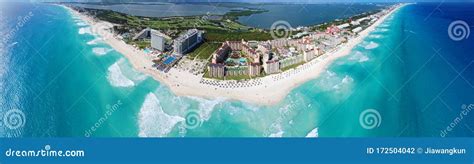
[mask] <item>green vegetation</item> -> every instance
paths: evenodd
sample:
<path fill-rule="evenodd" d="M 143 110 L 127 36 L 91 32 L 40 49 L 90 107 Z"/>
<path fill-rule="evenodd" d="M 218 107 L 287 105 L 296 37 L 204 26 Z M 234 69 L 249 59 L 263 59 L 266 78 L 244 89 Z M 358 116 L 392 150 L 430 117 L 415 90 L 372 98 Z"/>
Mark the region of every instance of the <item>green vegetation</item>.
<path fill-rule="evenodd" d="M 213 30 L 224 29 L 220 25 L 198 16 L 188 17 L 181 17 L 159 18 L 148 18 L 144 17 L 132 16 L 116 12 L 105 10 L 100 10 L 97 15 L 98 18 L 112 23 L 120 24 L 128 26 L 131 29 L 142 29 L 148 27 L 155 29 L 164 30 L 182 30 L 194 28 L 205 29 L 215 29 Z"/>
<path fill-rule="evenodd" d="M 330 22 L 328 22 L 312 26 L 311 28 L 314 32 L 314 30 L 320 31 L 324 31 L 329 27 L 332 25 L 338 25 L 346 23 L 351 23 L 350 20 L 355 20 L 369 16 L 377 13 L 381 11 L 382 10 L 377 10 L 373 11 L 367 12 L 350 17 L 346 19 L 337 19 Z M 349 26 L 352 28 L 352 25 Z"/>
<path fill-rule="evenodd" d="M 270 34 L 266 32 L 255 31 L 239 32 L 216 31 L 215 31 L 207 31 L 204 36 L 206 40 L 211 41 L 223 42 L 225 41 L 232 40 L 236 41 L 244 39 L 247 40 L 256 40 L 258 41 L 271 40 L 272 38 Z"/>
<path fill-rule="evenodd" d="M 88 9 L 86 10 L 90 13 L 91 13 L 95 14 L 98 19 L 107 21 L 112 23 L 125 25 L 129 26 L 133 28 L 142 27 L 143 22 L 142 21 L 140 18 L 133 16 L 108 10 Z"/>
<path fill-rule="evenodd" d="M 89 9 L 85 9 L 91 14 L 95 15 L 98 19 L 121 25 L 115 30 L 121 34 L 128 32 L 136 33 L 147 27 L 164 31 L 166 33 L 172 37 L 176 37 L 179 32 L 189 29 L 195 28 L 206 31 L 204 36 L 207 41 L 214 42 L 223 42 L 229 40 L 255 40 L 259 41 L 272 39 L 271 35 L 267 32 L 268 31 L 256 29 L 243 25 L 236 21 L 239 16 L 247 16 L 253 14 L 265 12 L 267 11 L 263 10 L 254 9 L 250 10 L 233 10 L 224 15 L 219 18 L 219 16 L 210 16 L 213 17 L 218 17 L 213 19 L 207 16 L 197 16 L 177 17 L 155 18 L 133 16 L 109 10 Z M 144 46 L 140 43 L 130 42 L 142 47 Z"/>
<path fill-rule="evenodd" d="M 146 48 L 150 46 L 150 40 L 139 40 L 135 41 L 128 41 L 127 44 L 130 44 L 135 45 L 139 48 L 142 49 Z"/>
<path fill-rule="evenodd" d="M 299 62 L 301 63 L 297 63 L 289 66 L 282 69 L 280 70 L 283 72 L 297 67 L 305 63 L 306 62 Z"/>
<path fill-rule="evenodd" d="M 148 27 L 155 29 L 164 30 L 184 30 L 193 28 L 197 28 L 203 30 L 213 30 L 236 31 L 244 31 L 250 28 L 235 21 L 239 16 L 243 16 L 250 15 L 256 13 L 265 12 L 258 10 L 252 10 L 232 11 L 221 17 L 221 19 L 210 19 L 209 16 L 195 16 L 175 17 L 153 18 L 147 17 L 133 16 L 113 11 L 108 10 L 92 9 L 84 9 L 87 11 L 95 15 L 98 19 L 106 21 L 117 24 L 125 25 L 130 29 L 134 29 L 139 30 Z"/>
<path fill-rule="evenodd" d="M 188 54 L 189 57 L 193 59 L 195 58 L 200 59 L 204 59 L 206 60 L 210 58 L 213 52 L 217 50 L 221 44 L 222 43 L 217 43 L 205 42 L 202 44 L 196 49 L 192 52 Z"/>

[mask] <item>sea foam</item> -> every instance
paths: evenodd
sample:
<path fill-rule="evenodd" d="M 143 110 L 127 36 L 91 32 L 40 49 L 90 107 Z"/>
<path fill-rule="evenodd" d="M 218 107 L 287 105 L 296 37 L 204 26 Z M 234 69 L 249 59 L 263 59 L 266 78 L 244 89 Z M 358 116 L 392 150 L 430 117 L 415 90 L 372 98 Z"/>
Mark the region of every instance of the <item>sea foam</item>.
<path fill-rule="evenodd" d="M 99 56 L 101 56 L 105 55 L 110 52 L 114 50 L 113 49 L 100 47 L 95 47 L 97 48 L 93 48 L 92 50 L 94 53 L 95 54 Z"/>
<path fill-rule="evenodd" d="M 93 45 L 98 44 L 98 43 L 103 41 L 103 39 L 101 38 L 97 38 L 93 40 L 92 40 L 86 43 L 89 45 Z"/>
<path fill-rule="evenodd" d="M 280 132 L 273 133 L 269 135 L 269 137 L 274 138 L 279 138 L 283 137 L 284 131 L 278 131 Z"/>
<path fill-rule="evenodd" d="M 385 32 L 389 31 L 389 29 L 385 28 L 380 28 L 376 31 Z"/>
<path fill-rule="evenodd" d="M 350 83 L 353 82 L 352 76 L 351 78 L 349 75 L 345 75 L 345 77 L 340 81 L 341 82 L 333 86 L 333 90 L 334 89 L 338 90 L 342 88 L 341 87 L 345 86 L 345 85 Z"/>
<path fill-rule="evenodd" d="M 364 47 L 365 49 L 369 50 L 370 49 L 374 49 L 378 47 L 380 45 L 374 42 L 372 40 L 369 44 Z"/>
<path fill-rule="evenodd" d="M 364 62 L 369 60 L 369 57 L 365 55 L 361 52 L 357 51 L 358 52 L 354 52 L 356 53 L 350 57 L 349 60 L 361 62 Z"/>
<path fill-rule="evenodd" d="M 206 121 L 210 119 L 212 112 L 215 109 L 216 105 L 217 105 L 225 101 L 225 99 L 221 98 L 219 98 L 211 100 L 206 99 L 197 97 L 188 96 L 188 98 L 198 102 L 199 106 L 199 110 L 198 110 L 200 117 L 203 120 L 201 121 Z"/>
<path fill-rule="evenodd" d="M 318 129 L 319 128 L 316 128 L 312 130 L 306 135 L 306 138 L 315 138 L 319 136 Z"/>
<path fill-rule="evenodd" d="M 164 112 L 159 100 L 154 93 L 149 93 L 146 97 L 140 110 L 138 123 L 139 125 L 139 137 L 163 137 L 167 135 L 173 128 L 176 124 L 185 120 L 184 118 L 177 116 L 171 116 Z"/>
<path fill-rule="evenodd" d="M 135 83 L 124 75 L 119 65 L 119 64 L 124 62 L 124 60 L 123 58 L 118 61 L 110 66 L 108 69 L 108 73 L 107 78 L 111 85 L 117 87 L 131 87 L 135 85 Z"/>
<path fill-rule="evenodd" d="M 88 26 L 85 22 L 79 21 L 81 22 L 76 22 L 76 25 L 79 26 L 83 27 L 84 26 Z"/>
<path fill-rule="evenodd" d="M 83 28 L 79 28 L 78 34 L 82 35 L 87 34 L 92 34 L 91 28 L 89 27 L 81 27 Z"/>
<path fill-rule="evenodd" d="M 284 132 L 285 133 L 282 128 L 280 123 L 273 123 L 269 129 L 268 130 L 274 133 L 269 134 L 268 137 L 274 138 L 278 138 L 283 137 Z"/>
<path fill-rule="evenodd" d="M 372 38 L 381 38 L 382 36 L 383 35 L 376 34 L 372 34 L 367 37 Z"/>
<path fill-rule="evenodd" d="M 318 88 L 322 90 L 323 91 L 341 91 L 341 89 L 346 88 L 347 85 L 351 84 L 353 81 L 352 77 L 348 75 L 346 75 L 343 77 L 335 73 L 330 71 L 326 71 L 326 73 L 320 76 L 324 78 L 320 78 L 315 84 L 314 82 L 313 88 Z"/>

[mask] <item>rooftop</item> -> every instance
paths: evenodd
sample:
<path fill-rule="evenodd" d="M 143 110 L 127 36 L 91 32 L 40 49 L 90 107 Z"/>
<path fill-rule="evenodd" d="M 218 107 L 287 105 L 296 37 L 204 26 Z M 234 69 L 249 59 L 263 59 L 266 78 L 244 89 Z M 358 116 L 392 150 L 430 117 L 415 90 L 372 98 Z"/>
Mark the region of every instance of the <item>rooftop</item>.
<path fill-rule="evenodd" d="M 181 35 L 177 38 L 174 40 L 178 41 L 182 41 L 198 33 L 199 31 L 196 29 L 191 29 L 187 31 L 185 31 L 187 32 Z"/>

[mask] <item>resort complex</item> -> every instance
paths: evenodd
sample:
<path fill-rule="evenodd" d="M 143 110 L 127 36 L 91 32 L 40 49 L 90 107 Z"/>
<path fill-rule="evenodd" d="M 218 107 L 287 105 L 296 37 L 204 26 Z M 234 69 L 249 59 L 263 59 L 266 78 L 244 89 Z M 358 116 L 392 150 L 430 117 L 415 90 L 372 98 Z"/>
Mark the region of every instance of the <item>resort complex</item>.
<path fill-rule="evenodd" d="M 129 59 L 134 67 L 169 86 L 175 94 L 208 97 L 223 97 L 263 104 L 270 104 L 275 103 L 282 99 L 291 88 L 316 76 L 324 70 L 327 65 L 337 58 L 348 54 L 351 48 L 358 44 L 372 30 L 401 5 L 393 5 L 381 10 L 359 14 L 345 19 L 338 19 L 334 21 L 312 26 L 292 28 L 291 26 L 284 29 L 278 28 L 268 30 L 243 27 L 234 21 L 235 17 L 225 15 L 211 20 L 198 17 L 187 17 L 152 19 L 148 18 L 132 17 L 118 13 L 93 9 L 87 9 L 70 6 L 72 11 L 93 25 L 99 22 L 109 22 L 113 23 L 113 29 L 101 29 L 105 31 L 112 31 L 114 38 L 108 41 L 111 46 L 120 51 Z M 184 21 L 194 22 L 194 27 L 185 28 L 181 26 L 189 26 L 190 22 L 182 25 L 174 25 Z M 132 25 L 137 21 L 152 25 L 148 27 Z M 176 28 L 161 27 L 168 23 Z M 275 35 L 280 33 L 288 34 L 280 37 Z M 99 16 L 89 16 L 95 13 Z M 280 88 L 277 91 L 271 88 Z M 209 93 L 209 89 L 215 92 Z"/>
<path fill-rule="evenodd" d="M 229 40 L 222 42 L 218 48 L 211 54 L 207 60 L 208 64 L 204 71 L 203 78 L 209 78 L 225 80 L 226 79 L 249 79 L 262 76 L 280 73 L 310 61 L 322 55 L 335 49 L 340 45 L 343 44 L 376 21 L 382 16 L 386 14 L 390 10 L 386 10 L 373 14 L 369 14 L 361 18 L 354 20 L 350 19 L 342 21 L 348 23 L 332 24 L 324 30 L 311 30 L 307 28 L 293 29 L 285 29 L 287 33 L 298 32 L 298 33 L 287 38 L 276 38 L 273 40 L 260 41 L 244 40 Z M 163 71 L 167 71 L 173 67 L 181 58 L 201 44 L 203 41 L 202 32 L 197 29 L 189 29 L 173 40 L 172 50 L 167 54 L 154 59 L 156 68 Z M 165 52 L 166 43 L 165 34 L 153 29 L 148 28 L 144 29 L 151 31 L 151 49 L 161 52 Z M 280 31 L 268 31 L 271 33 Z M 136 35 L 143 35 L 139 33 Z"/>
<path fill-rule="evenodd" d="M 152 61 L 156 64 L 154 66 L 158 69 L 162 71 L 168 72 L 172 67 L 174 65 L 182 58 L 184 54 L 195 47 L 202 42 L 202 35 L 200 31 L 196 29 L 190 29 L 181 35 L 177 38 L 173 40 L 173 48 L 174 52 L 167 53 L 169 54 L 164 53 Z M 165 52 L 166 42 L 166 38 L 165 40 L 166 35 L 159 32 L 155 30 L 151 30 L 151 47 L 159 52 Z"/>

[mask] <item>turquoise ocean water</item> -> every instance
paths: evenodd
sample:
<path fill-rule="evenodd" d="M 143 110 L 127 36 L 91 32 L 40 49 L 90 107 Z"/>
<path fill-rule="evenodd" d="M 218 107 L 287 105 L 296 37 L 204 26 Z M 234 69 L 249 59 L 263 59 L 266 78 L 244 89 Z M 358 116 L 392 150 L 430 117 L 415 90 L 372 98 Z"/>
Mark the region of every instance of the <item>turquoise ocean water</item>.
<path fill-rule="evenodd" d="M 446 4 L 440 7 L 444 12 L 435 11 L 437 4 L 418 4 L 405 7 L 389 18 L 347 56 L 337 60 L 319 77 L 305 83 L 291 92 L 281 103 L 271 106 L 261 106 L 222 99 L 209 100 L 195 97 L 176 97 L 167 87 L 132 69 L 127 60 L 91 33 L 90 27 L 61 7 L 45 4 L 12 3 L 1 5 L 0 35 L 5 36 L 0 44 L 0 112 L 5 115 L 14 108 L 23 112 L 19 128 L 6 126 L 4 116 L 0 135 L 6 137 L 62 137 L 66 136 L 121 137 L 148 136 L 197 137 L 259 137 L 266 136 L 303 137 L 317 127 L 320 137 L 385 136 L 427 136 L 439 137 L 442 130 L 451 125 L 461 112 L 471 108 L 474 101 L 472 54 L 474 39 L 468 38 L 461 41 L 453 41 L 446 30 L 452 21 L 461 19 L 474 25 L 474 15 L 464 13 L 474 13 L 472 4 Z M 473 136 L 473 116 L 468 114 L 457 122 L 446 136 Z M 361 113 L 370 109 L 378 112 L 377 127 L 365 129 L 360 120 Z M 190 111 L 199 116 L 198 123 L 191 127 L 184 122 Z"/>

